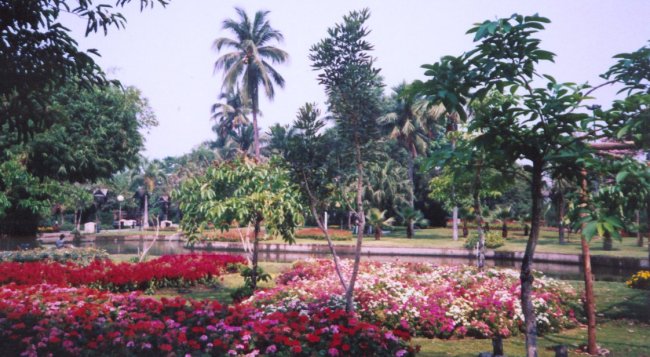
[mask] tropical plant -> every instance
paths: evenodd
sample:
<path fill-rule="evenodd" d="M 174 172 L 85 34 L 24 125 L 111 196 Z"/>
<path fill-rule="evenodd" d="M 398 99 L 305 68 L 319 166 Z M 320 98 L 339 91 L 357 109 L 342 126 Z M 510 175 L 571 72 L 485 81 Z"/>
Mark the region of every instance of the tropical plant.
<path fill-rule="evenodd" d="M 415 181 L 415 161 L 419 154 L 425 153 L 428 146 L 429 134 L 427 123 L 430 116 L 436 119 L 445 111 L 438 106 L 428 107 L 428 103 L 416 94 L 405 82 L 393 88 L 394 94 L 392 97 L 392 111 L 382 116 L 378 119 L 379 124 L 387 127 L 390 132 L 389 137 L 398 141 L 403 148 L 408 152 L 407 161 L 407 172 L 411 190 L 408 196 L 408 203 L 411 208 L 414 208 Z"/>
<path fill-rule="evenodd" d="M 382 229 L 392 226 L 395 220 L 394 217 L 386 218 L 386 210 L 382 211 L 376 208 L 371 208 L 368 212 L 367 219 L 369 226 L 373 227 L 375 240 L 380 240 L 382 235 Z"/>
<path fill-rule="evenodd" d="M 223 93 L 220 94 L 219 99 L 223 99 L 224 103 L 217 103 L 212 106 L 212 117 L 217 123 L 211 128 L 217 135 L 222 137 L 228 135 L 231 131 L 235 131 L 241 127 L 249 124 L 249 120 L 247 116 L 250 110 L 250 102 L 240 91 L 239 87 L 238 87 L 229 92 Z"/>
<path fill-rule="evenodd" d="M 430 222 L 425 218 L 420 210 L 417 210 L 408 206 L 404 206 L 396 212 L 399 216 L 401 221 L 406 227 L 406 234 L 409 239 L 413 237 L 414 233 L 411 227 L 419 226 L 422 227 L 426 227 Z"/>
<path fill-rule="evenodd" d="M 184 214 L 180 224 L 191 243 L 197 241 L 201 232 L 211 226 L 228 231 L 232 226 L 239 231 L 242 227 L 253 228 L 253 243 L 251 248 L 247 233 L 241 235 L 243 244 L 247 250 L 251 264 L 251 288 L 255 288 L 258 281 L 258 243 L 263 224 L 270 235 L 279 235 L 290 244 L 294 242 L 294 228 L 303 221 L 299 192 L 296 187 L 290 183 L 287 172 L 278 167 L 277 163 L 258 164 L 243 160 L 221 163 L 208 169 L 204 175 L 190 178 L 184 182 L 179 190 L 175 191 L 174 196 Z"/>
<path fill-rule="evenodd" d="M 376 120 L 380 113 L 382 81 L 378 69 L 374 67 L 374 61 L 369 53 L 374 47 L 365 39 L 370 31 L 364 26 L 370 15 L 368 9 L 354 11 L 343 17 L 343 22 L 328 29 L 328 36 L 310 48 L 310 59 L 315 70 L 319 71 L 318 80 L 324 86 L 328 99 L 329 110 L 336 121 L 336 129 L 343 145 L 351 150 L 357 183 L 356 188 L 356 204 L 354 208 L 361 227 L 365 226 L 365 213 L 363 199 L 364 158 L 363 154 L 365 145 L 374 143 L 379 134 Z M 359 230 L 355 247 L 355 263 L 346 290 L 346 311 L 354 310 L 353 299 L 354 286 L 358 275 L 363 237 L 363 230 Z"/>
<path fill-rule="evenodd" d="M 140 206 L 142 210 L 142 228 L 145 229 L 149 227 L 149 209 L 150 203 L 149 199 L 153 194 L 156 187 L 161 185 L 168 179 L 161 167 L 160 162 L 155 160 L 150 162 L 144 158 L 142 165 L 139 171 L 134 171 L 132 178 L 134 185 L 137 185 L 137 190 L 136 195 L 140 202 Z"/>
<path fill-rule="evenodd" d="M 275 93 L 273 85 L 284 86 L 284 79 L 270 64 L 283 63 L 288 59 L 288 54 L 284 51 L 271 45 L 271 41 L 283 41 L 283 36 L 279 31 L 272 28 L 268 19 L 269 11 L 257 11 L 252 21 L 242 8 L 234 8 L 239 17 L 238 21 L 231 19 L 224 20 L 222 29 L 229 31 L 235 35 L 234 39 L 223 37 L 217 38 L 212 46 L 219 52 L 224 48 L 231 48 L 235 51 L 221 55 L 215 62 L 215 71 L 223 70 L 223 87 L 229 93 L 241 79 L 241 87 L 246 97 L 251 103 L 255 158 L 260 160 L 259 128 L 257 118 L 259 110 L 259 86 L 262 85 L 266 95 L 269 99 L 273 99 Z"/>

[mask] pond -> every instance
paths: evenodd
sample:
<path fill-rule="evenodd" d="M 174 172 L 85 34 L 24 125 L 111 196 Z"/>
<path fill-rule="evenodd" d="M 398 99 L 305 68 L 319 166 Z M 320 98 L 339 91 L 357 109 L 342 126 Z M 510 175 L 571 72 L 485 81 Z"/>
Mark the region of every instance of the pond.
<path fill-rule="evenodd" d="M 374 261 L 385 262 L 398 260 L 408 262 L 427 262 L 439 265 L 474 265 L 476 260 L 466 258 L 437 256 L 433 257 L 409 256 L 363 255 L 363 259 Z M 145 245 L 151 243 L 144 241 L 128 241 L 115 239 L 81 243 L 81 246 L 94 247 L 104 249 L 110 254 L 137 254 L 143 250 Z M 546 275 L 567 280 L 583 280 L 582 265 L 538 262 L 534 264 L 536 270 L 543 271 Z M 183 242 L 175 241 L 160 241 L 155 243 L 149 251 L 149 255 L 156 256 L 174 254 L 186 254 L 194 252 L 203 252 L 203 249 L 194 249 L 186 247 Z M 609 281 L 624 281 L 637 271 L 609 266 L 594 266 L 593 270 L 596 280 Z M 275 262 L 291 262 L 302 259 L 311 258 L 328 258 L 329 254 L 293 253 L 275 253 L 261 252 L 260 261 Z M 520 261 L 501 259 L 489 259 L 485 262 L 488 266 L 505 267 L 519 269 L 521 265 Z M 341 258 L 353 258 L 352 255 L 341 254 Z M 239 252 L 228 252 L 237 255 L 244 254 Z"/>
<path fill-rule="evenodd" d="M 99 240 L 91 242 L 82 242 L 79 246 L 88 247 L 94 247 L 106 250 L 110 254 L 137 254 L 144 249 L 145 244 L 149 245 L 150 241 L 136 240 L 126 240 L 117 238 Z M 382 262 L 399 260 L 409 262 L 427 262 L 439 265 L 472 265 L 476 263 L 474 259 L 459 257 L 437 256 L 408 256 L 364 255 L 363 259 Z M 583 280 L 582 266 L 577 264 L 536 262 L 534 268 L 545 273 L 546 275 L 565 280 Z M 152 256 L 183 254 L 188 254 L 194 252 L 202 252 L 207 250 L 187 248 L 184 243 L 179 241 L 159 241 L 154 243 L 148 254 Z M 610 266 L 603 266 L 593 265 L 593 270 L 596 280 L 607 281 L 624 281 L 637 271 L 636 269 L 628 269 Z M 302 259 L 313 258 L 320 258 L 325 259 L 329 258 L 329 254 L 275 252 L 260 252 L 260 260 L 270 262 L 291 262 Z M 486 259 L 487 266 L 505 267 L 519 269 L 521 265 L 521 260 L 499 259 Z M 0 250 L 16 250 L 22 241 L 14 239 L 0 239 Z M 353 258 L 353 255 L 339 254 L 343 258 Z M 229 251 L 230 254 L 243 255 L 243 253 Z M 46 247 L 54 245 L 45 243 Z"/>

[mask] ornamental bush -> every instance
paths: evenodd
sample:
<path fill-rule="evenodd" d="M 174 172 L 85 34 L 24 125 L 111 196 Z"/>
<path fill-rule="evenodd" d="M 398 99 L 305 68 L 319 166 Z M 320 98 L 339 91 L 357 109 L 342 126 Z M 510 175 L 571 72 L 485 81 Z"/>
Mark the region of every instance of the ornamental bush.
<path fill-rule="evenodd" d="M 494 249 L 503 246 L 505 243 L 505 241 L 501 234 L 501 230 L 497 231 L 492 231 L 484 233 L 485 235 L 485 245 L 487 248 Z M 478 242 L 478 234 L 472 234 L 467 238 L 465 242 L 464 247 L 470 249 L 476 249 Z"/>
<path fill-rule="evenodd" d="M 633 275 L 630 279 L 626 281 L 626 285 L 631 288 L 647 290 L 650 290 L 650 271 L 646 271 L 642 270 Z"/>
<path fill-rule="evenodd" d="M 106 251 L 94 248 L 87 247 L 85 248 L 76 248 L 48 249 L 40 248 L 18 251 L 8 251 L 0 252 L 0 262 L 31 262 L 47 260 L 63 263 L 68 262 L 72 262 L 81 265 L 86 265 L 95 260 L 100 259 L 98 260 L 108 259 L 108 255 Z"/>

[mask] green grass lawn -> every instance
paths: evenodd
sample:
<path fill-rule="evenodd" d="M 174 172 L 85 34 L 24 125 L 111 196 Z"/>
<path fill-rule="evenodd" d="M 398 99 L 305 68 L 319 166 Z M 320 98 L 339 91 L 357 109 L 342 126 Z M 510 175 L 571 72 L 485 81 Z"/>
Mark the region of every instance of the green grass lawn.
<path fill-rule="evenodd" d="M 99 237 L 103 237 L 126 236 L 138 236 L 142 235 L 153 236 L 157 233 L 154 231 L 134 229 L 123 229 L 121 230 L 113 229 L 110 230 L 103 230 L 99 233 L 94 236 Z M 168 236 L 177 234 L 181 231 L 175 231 L 159 230 L 159 236 Z"/>
<path fill-rule="evenodd" d="M 397 227 L 390 233 L 385 235 L 378 241 L 372 236 L 367 236 L 364 240 L 364 246 L 405 247 L 428 248 L 450 248 L 463 249 L 464 240 L 461 236 L 458 241 L 452 241 L 452 230 L 448 228 L 437 228 L 416 230 L 415 237 L 407 240 L 403 227 Z M 581 254 L 580 236 L 576 234 L 567 234 L 568 243 L 564 245 L 558 244 L 558 232 L 542 229 L 536 252 L 572 254 Z M 602 248 L 602 241 L 594 239 L 591 244 L 591 255 L 598 255 L 643 258 L 648 258 L 648 247 L 636 247 L 636 238 L 626 237 L 620 242 L 614 241 L 613 250 L 605 252 Z M 516 232 L 510 232 L 505 245 L 495 250 L 499 251 L 524 251 L 527 239 L 520 230 Z M 326 244 L 325 240 L 305 239 L 297 239 L 297 244 Z M 352 239 L 345 241 L 334 241 L 338 245 L 354 245 L 356 240 Z M 264 241 L 264 243 L 285 243 L 282 239 L 277 238 L 272 240 Z"/>

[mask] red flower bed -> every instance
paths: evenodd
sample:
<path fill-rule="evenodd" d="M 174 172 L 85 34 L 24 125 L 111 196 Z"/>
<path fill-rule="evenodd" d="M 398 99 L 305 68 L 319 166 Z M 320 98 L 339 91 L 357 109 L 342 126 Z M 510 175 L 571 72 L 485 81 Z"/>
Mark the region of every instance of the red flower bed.
<path fill-rule="evenodd" d="M 86 288 L 64 288 L 51 285 L 21 285 L 11 284 L 0 288 L 0 348 L 6 355 L 143 355 L 147 356 L 172 355 L 282 355 L 310 356 L 314 355 L 395 356 L 413 355 L 416 351 L 404 342 L 410 338 L 409 332 L 400 327 L 391 330 L 357 320 L 354 316 L 343 311 L 315 305 L 297 306 L 280 311 L 266 312 L 247 306 L 225 307 L 214 301 L 199 302 L 180 298 L 156 300 L 140 297 L 139 293 L 117 294 Z"/>
<path fill-rule="evenodd" d="M 96 260 L 85 266 L 78 265 L 70 262 L 63 264 L 47 261 L 18 263 L 14 262 L 8 262 L 0 263 L 0 284 L 15 283 L 21 285 L 30 285 L 44 283 L 66 286 L 80 286 L 85 285 L 115 291 L 139 290 L 205 282 L 217 278 L 228 270 L 234 271 L 234 264 L 246 264 L 244 257 L 220 254 L 191 254 L 189 255 L 175 255 L 165 256 L 143 263 L 115 263 L 109 260 Z"/>
<path fill-rule="evenodd" d="M 320 228 L 305 228 L 297 230 L 295 234 L 296 238 L 325 240 L 325 237 L 323 233 Z M 332 228 L 327 230 L 332 240 L 349 240 L 353 238 L 352 232 L 348 230 L 334 229 Z"/>

